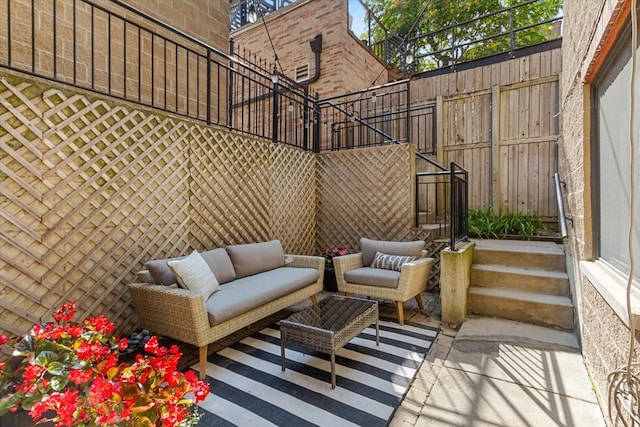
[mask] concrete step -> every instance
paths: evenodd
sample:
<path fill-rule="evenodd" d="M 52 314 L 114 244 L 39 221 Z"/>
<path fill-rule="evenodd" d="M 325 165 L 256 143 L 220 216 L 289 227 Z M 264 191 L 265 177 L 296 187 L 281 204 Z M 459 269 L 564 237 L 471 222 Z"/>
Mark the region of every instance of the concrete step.
<path fill-rule="evenodd" d="M 573 330 L 573 305 L 570 298 L 565 296 L 547 295 L 502 288 L 489 288 L 473 286 L 468 289 L 468 309 L 470 313 L 511 320 L 567 330 Z"/>
<path fill-rule="evenodd" d="M 561 246 L 555 243 L 549 242 L 525 241 L 491 240 L 474 240 L 475 244 L 473 255 L 473 264 L 496 264 L 535 269 L 566 271 L 566 260 L 564 252 Z"/>
<path fill-rule="evenodd" d="M 474 263 L 471 268 L 471 273 L 470 282 L 471 286 L 507 288 L 541 294 L 564 296 L 568 296 L 570 292 L 569 278 L 567 272 L 539 269 L 535 269 L 492 264 L 476 264 Z"/>
<path fill-rule="evenodd" d="M 506 343 L 540 349 L 550 349 L 562 351 L 572 351 L 581 350 L 575 333 L 516 321 L 487 317 L 472 316 L 466 319 L 463 326 L 455 337 L 456 342 L 475 342 L 482 343 L 491 342 Z"/>

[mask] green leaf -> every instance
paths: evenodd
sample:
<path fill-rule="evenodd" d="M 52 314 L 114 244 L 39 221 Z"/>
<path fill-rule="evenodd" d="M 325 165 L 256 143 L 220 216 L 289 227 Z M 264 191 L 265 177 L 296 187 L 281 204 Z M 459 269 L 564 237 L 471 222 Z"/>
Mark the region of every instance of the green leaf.
<path fill-rule="evenodd" d="M 51 388 L 56 391 L 61 391 L 65 388 L 68 383 L 68 378 L 65 376 L 54 376 L 50 381 Z"/>
<path fill-rule="evenodd" d="M 55 376 L 66 375 L 68 374 L 68 372 L 65 365 L 62 363 L 56 361 L 49 363 L 49 364 L 47 368 L 50 373 Z"/>
<path fill-rule="evenodd" d="M 40 351 L 35 359 L 36 364 L 42 366 L 46 366 L 50 363 L 58 360 L 58 354 L 52 351 Z"/>
<path fill-rule="evenodd" d="M 26 335 L 19 341 L 15 347 L 14 352 L 14 356 L 24 356 L 34 351 L 35 351 L 35 345 L 34 338 L 30 335 Z"/>

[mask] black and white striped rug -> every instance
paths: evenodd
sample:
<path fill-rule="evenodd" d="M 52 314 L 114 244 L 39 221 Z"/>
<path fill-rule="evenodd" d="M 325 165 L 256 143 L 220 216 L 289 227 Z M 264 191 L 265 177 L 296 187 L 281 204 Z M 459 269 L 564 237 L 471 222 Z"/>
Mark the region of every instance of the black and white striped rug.
<path fill-rule="evenodd" d="M 329 355 L 308 350 L 302 347 L 286 345 L 287 370 L 282 373 L 280 354 L 280 332 L 276 324 L 208 357 L 207 378 L 211 387 L 211 394 L 200 406 L 205 412 L 198 426 L 311 426 L 315 425 L 338 426 L 386 426 L 401 401 L 438 332 L 436 328 L 419 327 L 380 321 L 380 347 L 375 345 L 375 325 L 367 329 L 336 354 L 337 388 L 331 389 Z"/>

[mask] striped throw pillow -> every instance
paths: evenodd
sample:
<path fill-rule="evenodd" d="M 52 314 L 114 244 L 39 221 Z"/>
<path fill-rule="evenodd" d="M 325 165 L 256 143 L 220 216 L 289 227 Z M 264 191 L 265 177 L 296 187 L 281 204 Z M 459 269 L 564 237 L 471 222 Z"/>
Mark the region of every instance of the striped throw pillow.
<path fill-rule="evenodd" d="M 411 262 L 416 260 L 416 256 L 404 256 L 385 254 L 377 251 L 371 266 L 372 268 L 385 269 L 390 270 L 401 271 L 401 267 L 403 263 Z"/>

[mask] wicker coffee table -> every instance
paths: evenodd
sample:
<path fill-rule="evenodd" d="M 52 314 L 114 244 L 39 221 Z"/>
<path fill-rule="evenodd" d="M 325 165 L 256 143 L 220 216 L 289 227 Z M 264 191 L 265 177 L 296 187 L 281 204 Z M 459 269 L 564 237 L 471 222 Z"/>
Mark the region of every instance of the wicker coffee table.
<path fill-rule="evenodd" d="M 317 351 L 330 354 L 331 360 L 331 381 L 332 389 L 336 387 L 335 370 L 335 353 L 366 328 L 375 322 L 376 326 L 376 345 L 379 345 L 378 303 L 367 299 L 338 296 L 331 296 L 294 314 L 280 322 L 282 371 L 286 370 L 285 347 L 286 343 L 299 345 Z"/>

